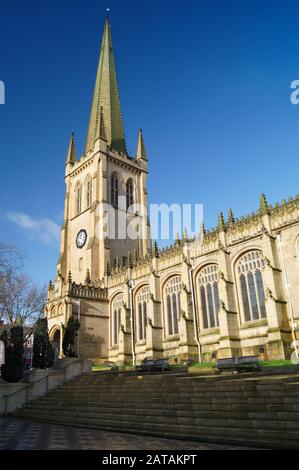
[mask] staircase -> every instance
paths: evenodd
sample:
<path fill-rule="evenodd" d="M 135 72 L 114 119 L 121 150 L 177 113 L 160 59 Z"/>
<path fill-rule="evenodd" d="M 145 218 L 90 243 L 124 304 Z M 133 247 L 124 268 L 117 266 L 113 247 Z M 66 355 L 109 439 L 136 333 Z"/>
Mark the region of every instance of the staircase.
<path fill-rule="evenodd" d="M 93 372 L 84 374 L 52 391 L 43 397 L 31 402 L 28 407 L 17 410 L 15 416 L 39 421 L 125 432 L 207 441 L 273 448 L 299 448 L 299 374 L 265 376 L 257 374 L 250 374 L 202 377 L 191 374 L 171 374 L 145 375 Z"/>

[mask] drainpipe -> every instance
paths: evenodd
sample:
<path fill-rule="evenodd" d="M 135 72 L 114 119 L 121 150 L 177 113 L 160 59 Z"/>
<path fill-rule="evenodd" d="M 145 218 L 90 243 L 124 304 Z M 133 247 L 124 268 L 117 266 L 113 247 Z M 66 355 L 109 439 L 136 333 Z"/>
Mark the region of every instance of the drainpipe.
<path fill-rule="evenodd" d="M 134 281 L 130 280 L 129 281 L 129 288 L 130 308 L 130 316 L 131 336 L 131 348 L 132 352 L 133 366 L 137 365 L 136 364 L 135 344 L 135 340 L 134 323 L 134 315 L 133 296 L 135 286 Z"/>
<path fill-rule="evenodd" d="M 193 274 L 194 272 L 194 259 L 192 259 L 192 266 L 190 270 L 189 268 L 189 280 L 191 289 L 192 303 L 193 312 L 194 320 L 194 334 L 198 349 L 198 358 L 200 364 L 202 362 L 201 345 L 199 339 L 199 334 L 198 321 L 196 305 L 195 299 L 194 280 Z"/>
<path fill-rule="evenodd" d="M 290 306 L 291 318 L 292 332 L 292 336 L 294 344 L 296 357 L 298 360 L 299 356 L 297 342 L 296 338 L 295 329 L 296 324 L 294 318 L 293 304 L 290 292 L 290 285 L 288 279 L 282 247 L 283 247 L 281 234 L 280 232 L 277 236 L 278 241 L 281 260 L 283 273 L 286 287 L 288 300 Z"/>

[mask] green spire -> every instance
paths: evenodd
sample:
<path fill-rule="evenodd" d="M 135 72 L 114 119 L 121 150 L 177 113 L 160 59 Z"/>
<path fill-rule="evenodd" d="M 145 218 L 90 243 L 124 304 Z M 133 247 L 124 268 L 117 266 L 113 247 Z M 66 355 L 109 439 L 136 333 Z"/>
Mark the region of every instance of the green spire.
<path fill-rule="evenodd" d="M 75 163 L 77 159 L 76 156 L 76 150 L 75 146 L 74 133 L 72 132 L 71 134 L 69 146 L 66 160 L 66 164 L 70 163 L 73 164 Z"/>
<path fill-rule="evenodd" d="M 204 237 L 206 232 L 204 224 L 204 222 L 202 222 L 200 226 L 200 237 Z"/>
<path fill-rule="evenodd" d="M 230 208 L 228 211 L 228 222 L 231 224 L 233 224 L 235 220 L 234 217 L 232 209 Z"/>
<path fill-rule="evenodd" d="M 153 243 L 153 254 L 155 258 L 159 258 L 159 250 L 157 241 L 155 240 Z"/>
<path fill-rule="evenodd" d="M 220 212 L 218 218 L 218 229 L 222 231 L 224 231 L 225 227 L 225 222 L 224 217 L 222 212 Z"/>
<path fill-rule="evenodd" d="M 85 149 L 86 152 L 93 149 L 96 140 L 100 137 L 102 138 L 103 125 L 102 121 L 104 121 L 105 127 L 105 137 L 109 145 L 115 150 L 127 154 L 126 148 L 124 130 L 123 128 L 119 94 L 116 73 L 110 26 L 109 17 L 107 16 L 103 35 L 98 68 L 91 110 L 90 120 Z"/>
<path fill-rule="evenodd" d="M 128 267 L 131 268 L 133 267 L 133 258 L 131 250 L 128 254 Z"/>
<path fill-rule="evenodd" d="M 106 275 L 109 276 L 110 276 L 111 272 L 110 265 L 109 261 L 107 259 L 106 268 Z"/>
<path fill-rule="evenodd" d="M 139 129 L 138 141 L 137 150 L 137 160 L 144 159 L 142 160 L 147 160 L 147 155 L 144 143 L 143 134 L 142 129 Z"/>
<path fill-rule="evenodd" d="M 264 215 L 268 213 L 268 205 L 266 197 L 264 193 L 262 193 L 260 197 L 260 212 L 263 216 Z"/>
<path fill-rule="evenodd" d="M 85 281 L 85 284 L 91 284 L 91 278 L 89 269 L 87 269 Z"/>

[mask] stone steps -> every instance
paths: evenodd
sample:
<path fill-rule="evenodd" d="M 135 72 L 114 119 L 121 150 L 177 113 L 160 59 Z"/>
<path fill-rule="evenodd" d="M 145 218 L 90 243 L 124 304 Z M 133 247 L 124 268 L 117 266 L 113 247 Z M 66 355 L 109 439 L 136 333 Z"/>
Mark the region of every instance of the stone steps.
<path fill-rule="evenodd" d="M 205 404 L 196 404 L 186 403 L 182 405 L 174 403 L 171 404 L 167 403 L 149 403 L 145 401 L 136 404 L 135 402 L 102 403 L 95 401 L 69 400 L 63 400 L 53 401 L 48 399 L 44 399 L 32 403 L 28 408 L 40 408 L 45 409 L 55 407 L 57 410 L 61 408 L 71 410 L 85 408 L 100 410 L 108 410 L 112 413 L 116 413 L 120 412 L 124 409 L 136 410 L 136 412 L 144 412 L 144 410 L 152 410 L 152 412 L 160 411 L 162 413 L 173 413 L 174 410 L 178 413 L 190 412 L 191 413 L 198 411 L 209 412 L 209 411 L 220 412 L 233 412 L 237 411 L 250 413 L 255 412 L 279 412 L 292 413 L 295 417 L 299 410 L 299 405 L 289 404 L 282 405 L 266 404 L 261 405 L 244 403 L 240 404 L 228 404 L 225 402 L 218 404 L 209 403 Z"/>
<path fill-rule="evenodd" d="M 119 431 L 193 439 L 202 439 L 217 442 L 228 442 L 245 445 L 263 446 L 273 448 L 299 448 L 299 375 L 266 378 L 253 376 L 221 378 L 214 377 L 205 379 L 185 376 L 177 377 L 162 375 L 149 376 L 96 374 L 90 372 L 52 391 L 46 396 L 31 402 L 27 408 L 17 410 L 16 416 L 40 421 Z"/>
<path fill-rule="evenodd" d="M 241 443 L 249 445 L 282 448 L 299 448 L 299 431 L 295 430 L 258 428 L 236 427 L 231 427 L 232 423 L 228 422 L 229 426 L 221 427 L 219 422 L 213 426 L 210 422 L 204 423 L 202 422 L 192 426 L 185 424 L 166 424 L 137 421 L 107 420 L 96 417 L 86 417 L 68 416 L 67 423 L 64 416 L 52 413 L 51 415 L 47 414 L 30 414 L 30 419 L 34 419 L 38 421 L 64 424 L 113 431 L 121 431 L 142 434 L 159 435 L 165 437 L 182 437 L 190 439 L 202 439 L 210 441 L 219 442 Z"/>
<path fill-rule="evenodd" d="M 156 416 L 166 418 L 167 416 L 167 420 L 174 421 L 178 418 L 190 420 L 191 418 L 214 419 L 252 420 L 255 421 L 263 420 L 273 422 L 282 420 L 288 425 L 285 427 L 299 427 L 299 413 L 292 410 L 288 411 L 283 410 L 275 411 L 264 410 L 262 411 L 256 411 L 253 407 L 250 411 L 230 410 L 205 410 L 207 411 L 193 409 L 185 410 L 169 410 L 145 408 L 136 409 L 127 407 L 121 409 L 105 407 L 86 405 L 88 406 L 68 406 L 55 404 L 55 411 L 59 411 L 61 415 L 67 415 L 71 412 L 77 415 L 82 413 L 86 416 L 92 416 L 99 415 L 103 418 L 112 415 L 122 416 L 130 421 L 140 416 L 148 421 L 152 418 L 156 420 Z M 49 412 L 53 409 L 53 405 L 36 404 L 28 408 L 28 413 L 35 412 Z"/>

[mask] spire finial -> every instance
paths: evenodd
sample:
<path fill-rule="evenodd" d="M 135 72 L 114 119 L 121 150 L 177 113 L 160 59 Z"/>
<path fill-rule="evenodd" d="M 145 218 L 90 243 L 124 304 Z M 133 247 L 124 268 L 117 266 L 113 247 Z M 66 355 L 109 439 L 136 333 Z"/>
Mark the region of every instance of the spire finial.
<path fill-rule="evenodd" d="M 268 203 L 266 197 L 264 193 L 262 193 L 260 197 L 260 212 L 263 216 L 264 215 L 268 213 Z"/>
<path fill-rule="evenodd" d="M 107 260 L 106 265 L 106 275 L 109 276 L 110 276 L 111 272 L 109 260 Z"/>
<path fill-rule="evenodd" d="M 218 228 L 220 231 L 224 231 L 225 229 L 225 223 L 224 216 L 222 212 L 219 212 L 218 219 Z"/>
<path fill-rule="evenodd" d="M 76 161 L 77 159 L 76 155 L 75 140 L 74 133 L 72 130 L 71 134 L 68 151 L 66 160 L 66 164 L 70 163 L 71 164 L 73 165 Z"/>
<path fill-rule="evenodd" d="M 143 136 L 143 132 L 141 128 L 140 127 L 138 136 L 137 155 L 137 160 L 144 159 L 142 160 L 147 160 L 147 155 L 144 142 Z"/>
<path fill-rule="evenodd" d="M 87 269 L 85 281 L 85 284 L 91 284 L 91 278 L 89 269 Z"/>
<path fill-rule="evenodd" d="M 105 133 L 108 145 L 114 150 L 120 153 L 127 154 L 124 129 L 122 119 L 115 63 L 112 42 L 112 38 L 109 18 L 108 13 L 109 9 L 106 9 L 107 14 L 101 46 L 100 52 L 100 56 L 93 97 L 85 150 L 86 153 L 93 150 L 96 141 L 99 137 L 100 131 L 100 122 L 101 106 L 105 125 Z"/>
<path fill-rule="evenodd" d="M 235 221 L 235 220 L 232 209 L 230 208 L 229 207 L 228 214 L 228 220 L 229 224 L 233 224 Z"/>

